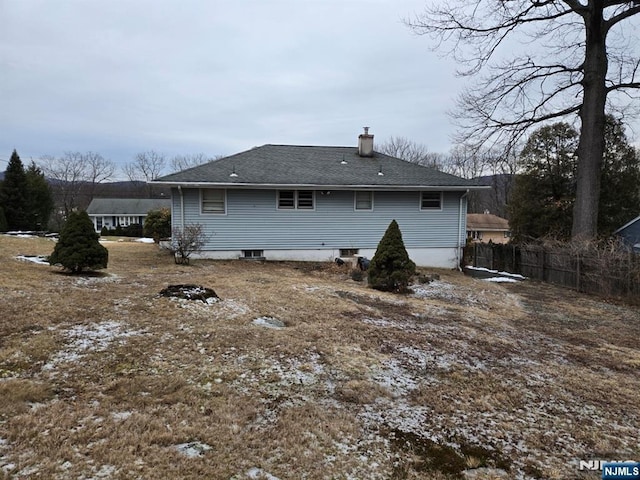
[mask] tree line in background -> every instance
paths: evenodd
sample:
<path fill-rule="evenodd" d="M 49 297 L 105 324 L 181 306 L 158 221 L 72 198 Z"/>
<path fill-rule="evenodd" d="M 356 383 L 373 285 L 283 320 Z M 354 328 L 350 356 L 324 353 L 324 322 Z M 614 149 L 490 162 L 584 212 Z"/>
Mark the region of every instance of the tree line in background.
<path fill-rule="evenodd" d="M 117 174 L 116 163 L 95 152 L 67 152 L 58 157 L 46 155 L 34 161 L 25 169 L 15 149 L 8 163 L 4 181 L 0 182 L 0 231 L 15 230 L 51 230 L 60 231 L 71 212 L 86 209 L 93 198 L 98 196 L 112 197 L 151 198 L 168 195 L 170 191 L 166 187 L 153 186 L 146 183 L 169 171 L 178 171 L 199 165 L 220 157 L 210 157 L 202 153 L 169 157 L 153 150 L 138 153 L 132 161 L 121 168 L 129 182 L 113 181 Z"/>
<path fill-rule="evenodd" d="M 577 181 L 577 151 L 579 135 L 576 129 L 565 123 L 544 125 L 533 132 L 519 152 L 513 148 L 507 156 L 500 150 L 478 149 L 470 145 L 457 145 L 447 154 L 430 152 L 426 146 L 403 137 L 392 137 L 375 148 L 380 152 L 468 179 L 474 178 L 491 189 L 469 193 L 469 213 L 488 211 L 509 219 L 517 239 L 534 238 L 551 235 L 561 239 L 570 236 Z M 184 170 L 213 160 L 203 154 L 181 155 L 170 158 L 153 150 L 137 154 L 122 170 L 130 182 L 110 182 L 116 175 L 116 164 L 95 152 L 68 152 L 59 157 L 45 156 L 25 168 L 15 150 L 12 155 L 0 189 L 0 228 L 12 230 L 60 230 L 71 212 L 86 209 L 94 196 L 150 197 L 168 195 L 168 188 L 148 185 L 149 181 L 169 171 Z M 608 115 L 606 124 L 605 145 L 599 206 L 598 233 L 607 235 L 639 214 L 640 156 L 627 139 L 622 121 Z"/>
<path fill-rule="evenodd" d="M 51 189 L 43 173 L 33 161 L 26 170 L 17 152 L 14 150 L 9 161 L 4 178 L 0 185 L 0 231 L 15 230 L 43 230 L 47 228 L 50 216 L 54 208 L 54 202 Z"/>

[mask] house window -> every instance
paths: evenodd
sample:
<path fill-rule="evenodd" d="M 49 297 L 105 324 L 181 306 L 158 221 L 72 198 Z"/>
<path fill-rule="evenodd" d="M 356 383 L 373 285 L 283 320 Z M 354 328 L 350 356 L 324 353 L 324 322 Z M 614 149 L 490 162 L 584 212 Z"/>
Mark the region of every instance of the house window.
<path fill-rule="evenodd" d="M 313 209 L 314 207 L 313 197 L 314 191 L 297 191 L 297 209 Z"/>
<path fill-rule="evenodd" d="M 359 251 L 359 249 L 350 248 L 348 249 L 340 249 L 340 257 L 346 257 L 358 255 Z"/>
<path fill-rule="evenodd" d="M 420 210 L 442 210 L 442 192 L 421 192 L 421 199 Z"/>
<path fill-rule="evenodd" d="M 356 191 L 354 197 L 355 195 L 355 210 L 373 210 L 373 192 L 365 191 Z"/>
<path fill-rule="evenodd" d="M 201 192 L 201 212 L 204 214 L 226 214 L 225 190 L 221 189 L 203 189 Z"/>
<path fill-rule="evenodd" d="M 482 236 L 482 231 L 467 231 L 467 237 L 473 240 L 480 241 L 482 240 L 483 234 Z"/>
<path fill-rule="evenodd" d="M 299 191 L 295 190 L 280 190 L 278 193 L 278 209 L 307 209 L 312 210 L 314 207 L 314 192 L 311 190 L 303 190 Z"/>
<path fill-rule="evenodd" d="M 254 258 L 252 259 L 260 258 L 264 258 L 263 250 L 242 250 L 243 258 Z"/>
<path fill-rule="evenodd" d="M 101 230 L 103 226 L 103 218 L 101 217 L 96 217 L 96 230 Z"/>

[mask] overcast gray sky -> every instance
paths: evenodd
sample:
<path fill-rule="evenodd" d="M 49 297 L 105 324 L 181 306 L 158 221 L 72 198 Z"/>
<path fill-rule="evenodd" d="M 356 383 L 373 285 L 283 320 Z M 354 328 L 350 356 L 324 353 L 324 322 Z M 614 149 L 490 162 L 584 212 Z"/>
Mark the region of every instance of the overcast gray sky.
<path fill-rule="evenodd" d="M 434 151 L 448 151 L 451 128 L 446 113 L 462 84 L 453 78 L 453 64 L 429 51 L 428 38 L 415 36 L 401 20 L 422 9 L 425 0 L 39 0 L 0 0 L 0 92 L 0 159 L 7 160 L 15 147 L 24 161 L 47 154 L 57 156 L 66 151 L 95 151 L 120 164 L 131 161 L 136 153 L 151 149 L 170 155 L 202 152 L 212 156 L 230 154 L 267 143 L 331 145 L 354 145 L 363 126 L 369 126 L 377 141 L 400 135 L 424 144 Z"/>
<path fill-rule="evenodd" d="M 152 149 L 167 155 L 201 153 L 213 156 L 230 154 L 267 143 L 329 145 L 354 145 L 363 126 L 370 126 L 377 143 L 398 135 L 426 145 L 433 152 L 448 152 L 453 128 L 447 114 L 464 83 L 454 76 L 455 65 L 430 51 L 430 38 L 415 36 L 401 20 L 422 10 L 425 0 L 0 0 L 0 168 L 4 167 L 14 147 L 25 162 L 46 155 L 60 156 L 66 151 L 95 151 L 121 165 L 131 161 L 136 153 Z"/>

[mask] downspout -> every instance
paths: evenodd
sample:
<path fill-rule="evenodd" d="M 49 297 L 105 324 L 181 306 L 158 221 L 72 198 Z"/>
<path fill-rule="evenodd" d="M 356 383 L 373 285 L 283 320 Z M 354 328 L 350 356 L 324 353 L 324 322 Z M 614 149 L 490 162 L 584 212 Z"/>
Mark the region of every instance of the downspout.
<path fill-rule="evenodd" d="M 180 209 L 181 213 L 180 218 L 180 227 L 181 231 L 184 231 L 185 222 L 184 221 L 184 211 L 185 213 L 184 206 L 184 197 L 182 188 L 180 185 L 177 187 L 180 194 Z"/>
<path fill-rule="evenodd" d="M 468 195 L 470 190 L 466 189 L 468 190 L 460 197 L 459 212 L 458 238 L 457 243 L 458 243 L 457 252 L 457 266 L 458 270 L 462 271 L 461 264 L 462 257 L 463 253 L 464 243 L 461 242 L 463 227 L 463 201 Z"/>

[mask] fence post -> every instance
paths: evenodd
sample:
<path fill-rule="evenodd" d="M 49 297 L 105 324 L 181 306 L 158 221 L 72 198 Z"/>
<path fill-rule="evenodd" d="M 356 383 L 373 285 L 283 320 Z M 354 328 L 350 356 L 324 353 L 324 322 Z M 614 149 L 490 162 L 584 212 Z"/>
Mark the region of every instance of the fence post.
<path fill-rule="evenodd" d="M 544 247 L 542 247 L 540 252 L 541 266 L 541 279 L 544 283 L 545 279 L 545 252 Z"/>
<path fill-rule="evenodd" d="M 477 254 L 478 256 L 477 248 L 477 244 L 475 241 L 473 244 L 473 267 L 477 267 Z"/>
<path fill-rule="evenodd" d="M 576 255 L 576 289 L 579 293 L 580 291 L 580 285 L 581 265 L 580 255 L 578 252 Z"/>
<path fill-rule="evenodd" d="M 493 266 L 494 267 L 495 265 L 493 259 L 494 255 L 495 257 L 495 251 L 494 253 L 495 247 L 496 246 L 492 243 L 489 243 L 489 248 L 491 252 L 491 270 L 494 270 Z"/>

